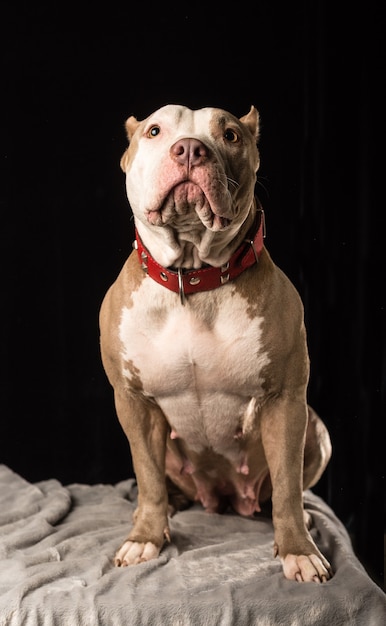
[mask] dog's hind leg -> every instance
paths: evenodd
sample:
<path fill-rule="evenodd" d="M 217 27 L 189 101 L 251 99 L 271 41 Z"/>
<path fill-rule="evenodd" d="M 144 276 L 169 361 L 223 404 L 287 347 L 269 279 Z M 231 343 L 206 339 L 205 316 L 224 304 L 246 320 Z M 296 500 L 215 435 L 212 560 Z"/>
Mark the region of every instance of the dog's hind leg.
<path fill-rule="evenodd" d="M 168 496 L 169 505 L 168 510 L 169 516 L 172 517 L 177 511 L 181 511 L 188 508 L 193 504 L 193 500 L 188 498 L 178 486 L 167 476 L 166 481 Z"/>
<path fill-rule="evenodd" d="M 308 405 L 308 423 L 306 433 L 304 456 L 303 489 L 307 489 L 316 484 L 322 475 L 331 457 L 332 451 L 332 447 L 329 433 L 324 423 L 311 407 Z"/>

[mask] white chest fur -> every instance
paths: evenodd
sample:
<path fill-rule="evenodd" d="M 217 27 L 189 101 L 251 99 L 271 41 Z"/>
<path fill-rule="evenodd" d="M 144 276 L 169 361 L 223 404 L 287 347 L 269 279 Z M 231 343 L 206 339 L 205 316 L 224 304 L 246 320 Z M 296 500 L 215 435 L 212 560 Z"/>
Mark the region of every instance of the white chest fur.
<path fill-rule="evenodd" d="M 251 405 L 262 396 L 263 369 L 269 362 L 268 353 L 263 349 L 262 335 L 263 317 L 249 318 L 246 303 L 232 284 L 216 290 L 189 297 L 185 306 L 181 305 L 177 295 L 146 279 L 133 295 L 133 307 L 122 309 L 119 332 L 122 348 L 121 352 L 123 373 L 129 384 L 133 373 L 140 378 L 144 394 L 153 398 L 159 404 L 173 429 L 197 448 L 216 441 L 217 445 L 232 439 L 238 426 L 247 418 Z"/>

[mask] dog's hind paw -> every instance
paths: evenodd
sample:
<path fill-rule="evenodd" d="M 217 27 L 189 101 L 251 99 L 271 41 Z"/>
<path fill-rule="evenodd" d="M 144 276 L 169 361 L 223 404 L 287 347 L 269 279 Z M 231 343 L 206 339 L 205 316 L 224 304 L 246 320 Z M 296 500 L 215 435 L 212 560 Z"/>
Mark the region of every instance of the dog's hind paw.
<path fill-rule="evenodd" d="M 315 554 L 301 555 L 288 554 L 282 560 L 283 569 L 285 577 L 290 580 L 295 580 L 299 582 L 312 582 L 323 583 L 328 581 L 333 576 L 331 567 L 327 560 L 321 558 Z"/>
<path fill-rule="evenodd" d="M 123 567 L 131 565 L 135 565 L 144 562 L 157 558 L 160 552 L 160 548 L 151 542 L 143 543 L 132 541 L 126 541 L 116 554 L 114 561 L 115 567 Z"/>

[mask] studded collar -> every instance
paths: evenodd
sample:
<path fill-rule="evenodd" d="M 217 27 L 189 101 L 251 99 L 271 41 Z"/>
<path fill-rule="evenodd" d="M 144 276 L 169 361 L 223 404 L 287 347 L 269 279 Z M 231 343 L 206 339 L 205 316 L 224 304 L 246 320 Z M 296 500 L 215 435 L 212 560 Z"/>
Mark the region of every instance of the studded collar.
<path fill-rule="evenodd" d="M 264 244 L 265 230 L 264 211 L 260 208 L 260 223 L 253 238 L 247 238 L 224 265 L 220 267 L 206 266 L 199 269 L 188 270 L 180 268 L 176 269 L 165 268 L 158 263 L 144 246 L 136 229 L 136 238 L 133 244 L 138 253 L 139 261 L 143 270 L 154 280 L 161 285 L 180 295 L 181 304 L 185 304 L 186 295 L 215 289 L 236 278 L 246 269 L 258 262 Z"/>

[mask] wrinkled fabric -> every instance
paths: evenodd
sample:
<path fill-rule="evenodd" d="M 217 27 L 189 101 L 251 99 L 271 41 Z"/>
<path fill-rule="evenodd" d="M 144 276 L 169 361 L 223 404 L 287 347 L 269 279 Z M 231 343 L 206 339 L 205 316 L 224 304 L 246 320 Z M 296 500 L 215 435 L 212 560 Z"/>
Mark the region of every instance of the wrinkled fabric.
<path fill-rule="evenodd" d="M 172 542 L 163 549 L 158 559 L 132 567 L 114 568 L 113 556 L 128 534 L 138 495 L 134 478 L 114 485 L 62 485 L 55 479 L 31 484 L 4 465 L 0 465 L 0 626 L 143 626 L 211 626 L 260 625 L 265 626 L 346 625 L 383 626 L 386 622 L 386 595 L 370 578 L 356 557 L 346 530 L 325 502 L 309 490 L 305 494 L 305 507 L 312 515 L 314 523 L 311 533 L 318 546 L 330 561 L 336 574 L 326 584 L 298 583 L 284 579 L 280 560 L 273 557 L 273 527 L 269 518 L 246 519 L 232 513 L 208 514 L 197 504 L 170 519 Z"/>

